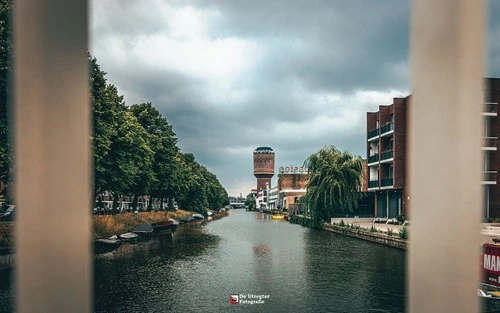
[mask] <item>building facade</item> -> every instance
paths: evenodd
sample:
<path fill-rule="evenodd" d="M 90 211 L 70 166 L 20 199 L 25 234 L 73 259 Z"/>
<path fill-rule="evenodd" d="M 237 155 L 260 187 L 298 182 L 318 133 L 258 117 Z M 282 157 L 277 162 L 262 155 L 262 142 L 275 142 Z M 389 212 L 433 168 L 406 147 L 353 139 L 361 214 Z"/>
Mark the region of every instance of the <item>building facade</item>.
<path fill-rule="evenodd" d="M 400 215 L 409 216 L 408 205 L 411 198 L 407 188 L 407 175 L 406 171 L 408 151 L 407 147 L 408 137 L 408 114 L 411 107 L 410 101 L 411 96 L 403 98 L 394 98 L 392 104 L 379 106 L 378 112 L 367 112 L 367 138 L 366 142 L 367 164 L 367 174 L 365 178 L 368 192 L 374 192 L 375 217 L 383 217 L 394 218 Z M 484 154 L 483 169 L 482 167 L 483 178 L 481 182 L 484 188 L 483 216 L 487 218 L 494 217 L 500 217 L 500 193 L 497 173 L 500 169 L 500 156 L 498 152 L 498 134 L 500 134 L 500 124 L 498 120 L 498 105 L 500 98 L 500 79 L 488 77 L 485 81 L 485 100 L 483 106 L 483 128 L 482 132 L 483 144 L 481 148 Z"/>
<path fill-rule="evenodd" d="M 302 208 L 300 204 L 300 198 L 306 194 L 306 188 L 308 181 L 308 172 L 307 168 L 291 166 L 289 167 L 280 167 L 278 177 L 278 184 L 277 189 L 280 208 L 288 210 L 290 214 L 301 213 Z"/>
<path fill-rule="evenodd" d="M 368 112 L 367 115 L 367 177 L 367 190 L 375 193 L 375 217 L 394 217 L 407 214 L 409 195 L 406 194 L 406 177 L 405 172 L 406 164 L 407 120 L 407 108 L 410 96 L 405 98 L 394 98 L 392 105 L 381 105 L 378 112 Z"/>
<path fill-rule="evenodd" d="M 485 101 L 482 112 L 483 122 L 483 127 L 482 131 L 483 143 L 482 148 L 484 155 L 484 160 L 482 169 L 483 173 L 483 177 L 482 184 L 484 188 L 484 193 L 483 216 L 487 219 L 491 217 L 500 217 L 500 186 L 497 173 L 500 169 L 500 156 L 498 152 L 498 137 L 500 133 L 500 124 L 498 120 L 498 114 L 500 98 L 500 78 L 487 78 L 485 82 Z"/>

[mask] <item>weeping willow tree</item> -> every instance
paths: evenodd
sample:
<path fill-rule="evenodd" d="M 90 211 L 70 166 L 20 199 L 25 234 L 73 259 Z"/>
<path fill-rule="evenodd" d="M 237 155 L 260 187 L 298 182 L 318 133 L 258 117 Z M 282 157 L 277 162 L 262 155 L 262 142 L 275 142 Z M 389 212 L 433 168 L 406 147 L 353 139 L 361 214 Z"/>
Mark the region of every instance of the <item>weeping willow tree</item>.
<path fill-rule="evenodd" d="M 309 157 L 303 164 L 308 168 L 309 177 L 309 181 L 307 185 L 307 192 L 304 198 L 305 203 L 309 209 L 313 220 L 316 226 L 320 226 L 323 221 L 327 221 L 336 214 L 337 215 L 352 212 L 358 205 L 361 195 L 360 191 L 362 175 L 362 161 L 361 157 L 353 155 L 346 151 L 342 152 L 333 146 L 323 148 Z"/>

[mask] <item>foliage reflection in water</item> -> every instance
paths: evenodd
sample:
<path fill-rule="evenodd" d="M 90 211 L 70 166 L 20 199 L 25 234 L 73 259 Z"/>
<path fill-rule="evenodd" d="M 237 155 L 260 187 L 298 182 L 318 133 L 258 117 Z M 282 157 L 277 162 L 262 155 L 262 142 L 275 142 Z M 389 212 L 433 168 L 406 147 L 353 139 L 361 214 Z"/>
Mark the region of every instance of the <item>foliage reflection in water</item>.
<path fill-rule="evenodd" d="M 95 312 L 189 312 L 193 311 L 210 312 L 259 311 L 284 312 L 373 312 L 403 312 L 405 303 L 404 276 L 405 252 L 399 250 L 323 231 L 306 228 L 283 221 L 272 220 L 269 215 L 233 209 L 227 217 L 198 227 L 182 227 L 173 238 L 167 236 L 132 245 L 124 245 L 111 254 L 95 257 Z M 264 304 L 229 304 L 229 294 L 260 294 L 269 295 Z"/>
<path fill-rule="evenodd" d="M 404 274 L 405 252 L 400 250 L 324 231 L 307 228 L 284 221 L 272 220 L 269 215 L 241 210 L 231 210 L 228 216 L 201 226 L 179 228 L 174 237 L 165 236 L 131 245 L 125 244 L 113 252 L 95 257 L 95 269 L 94 290 L 95 312 L 316 312 L 403 312 L 405 304 Z M 12 312 L 13 282 L 11 276 L 1 274 L 0 281 L 0 312 Z M 269 295 L 264 304 L 229 304 L 229 294 L 246 294 Z"/>

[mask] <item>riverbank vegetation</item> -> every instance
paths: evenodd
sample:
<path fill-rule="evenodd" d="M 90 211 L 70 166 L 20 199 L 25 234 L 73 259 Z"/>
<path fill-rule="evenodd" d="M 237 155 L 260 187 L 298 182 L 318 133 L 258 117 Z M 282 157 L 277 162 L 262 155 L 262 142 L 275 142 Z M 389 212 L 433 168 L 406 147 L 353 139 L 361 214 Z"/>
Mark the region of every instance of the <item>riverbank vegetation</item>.
<path fill-rule="evenodd" d="M 362 170 L 362 158 L 359 156 L 355 156 L 346 151 L 343 152 L 333 146 L 328 146 L 311 155 L 304 163 L 304 166 L 308 168 L 309 178 L 306 195 L 304 197 L 304 202 L 311 212 L 311 217 L 316 228 L 321 228 L 324 221 L 329 221 L 331 217 L 346 214 L 351 212 L 357 207 L 362 196 L 361 190 Z"/>
<path fill-rule="evenodd" d="M 126 213 L 115 215 L 110 215 L 94 216 L 93 220 L 94 238 L 105 238 L 113 235 L 117 235 L 131 231 L 136 225 L 144 223 L 153 223 L 168 220 L 166 219 L 172 218 L 178 220 L 187 218 L 191 216 L 194 212 L 182 210 L 176 210 L 178 211 L 156 212 L 140 212 L 137 216 L 133 213 Z"/>

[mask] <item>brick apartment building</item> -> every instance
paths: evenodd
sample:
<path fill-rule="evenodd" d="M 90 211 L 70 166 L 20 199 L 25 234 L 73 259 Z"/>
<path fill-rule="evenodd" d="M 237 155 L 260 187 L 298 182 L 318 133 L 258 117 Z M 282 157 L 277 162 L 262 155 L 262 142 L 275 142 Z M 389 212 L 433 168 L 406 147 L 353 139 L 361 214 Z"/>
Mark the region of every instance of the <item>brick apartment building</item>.
<path fill-rule="evenodd" d="M 367 151 L 368 169 L 366 177 L 369 192 L 375 192 L 375 216 L 392 218 L 401 215 L 409 216 L 408 205 L 411 197 L 406 188 L 407 180 L 406 170 L 408 150 L 407 140 L 408 132 L 408 114 L 411 96 L 403 98 L 394 98 L 392 104 L 379 106 L 379 112 L 367 112 Z M 482 114 L 484 120 L 482 133 L 483 141 L 482 149 L 484 153 L 483 172 L 484 199 L 483 210 L 485 218 L 500 216 L 500 193 L 497 173 L 500 168 L 500 156 L 498 152 L 498 134 L 500 134 L 500 124 L 498 120 L 498 105 L 500 98 L 500 79 L 488 77 L 485 81 L 485 101 Z"/>

